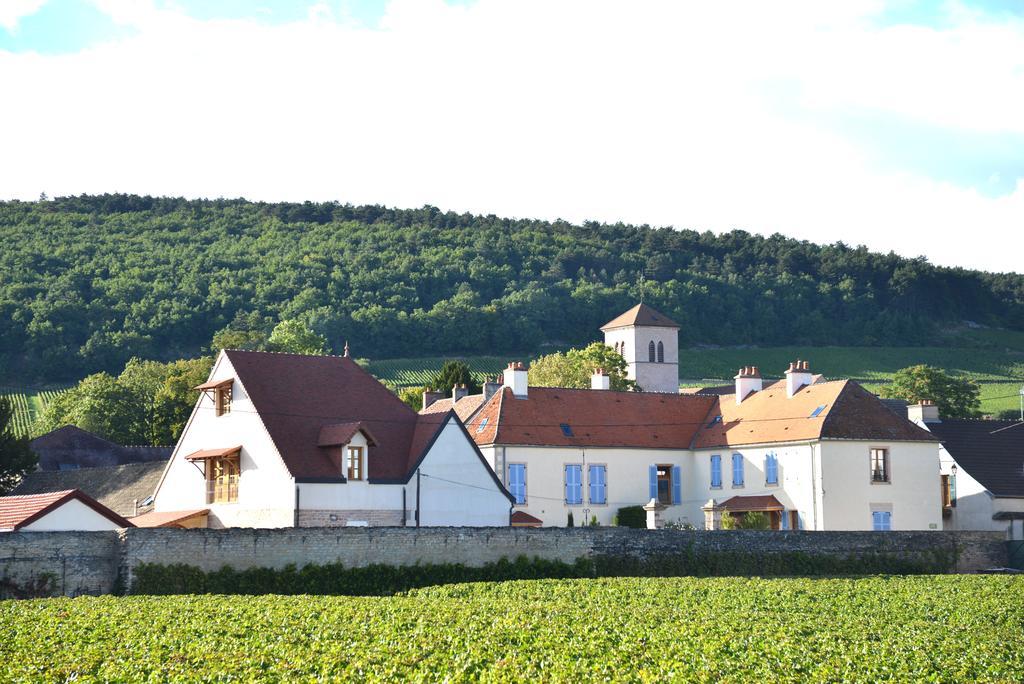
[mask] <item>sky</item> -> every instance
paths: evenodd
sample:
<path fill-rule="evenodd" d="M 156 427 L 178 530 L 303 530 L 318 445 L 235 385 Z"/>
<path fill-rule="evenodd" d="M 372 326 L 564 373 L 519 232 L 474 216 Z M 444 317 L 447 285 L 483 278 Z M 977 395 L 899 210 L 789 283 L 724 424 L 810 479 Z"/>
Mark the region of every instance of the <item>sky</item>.
<path fill-rule="evenodd" d="M 528 218 L 635 223 L 720 232 L 737 229 L 828 243 L 840 241 L 952 266 L 1024 273 L 1024 0 L 953 1 L 931 0 L 758 1 L 528 0 L 0 0 L 0 199 L 113 192 L 174 196 L 369 203 Z"/>

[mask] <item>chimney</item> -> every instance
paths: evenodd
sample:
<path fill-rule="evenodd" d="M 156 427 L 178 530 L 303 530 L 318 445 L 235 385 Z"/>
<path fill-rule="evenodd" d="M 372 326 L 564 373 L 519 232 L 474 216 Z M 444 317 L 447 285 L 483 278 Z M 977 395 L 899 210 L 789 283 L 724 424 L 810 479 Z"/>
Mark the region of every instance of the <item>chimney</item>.
<path fill-rule="evenodd" d="M 494 380 L 488 380 L 483 383 L 483 396 L 484 402 L 488 400 L 501 388 L 502 384 L 499 379 Z"/>
<path fill-rule="evenodd" d="M 939 408 L 933 401 L 923 399 L 917 404 L 912 404 L 907 407 L 908 419 L 918 424 L 934 423 L 941 422 Z"/>
<path fill-rule="evenodd" d="M 796 362 L 791 363 L 789 369 L 785 372 L 787 397 L 792 397 L 803 387 L 812 384 L 813 379 L 813 375 L 810 369 L 808 361 L 803 361 L 798 359 Z"/>
<path fill-rule="evenodd" d="M 752 393 L 761 391 L 763 387 L 763 381 L 758 367 L 754 366 L 740 368 L 735 378 L 735 400 L 738 405 Z"/>
<path fill-rule="evenodd" d="M 596 368 L 591 377 L 591 390 L 610 390 L 610 376 L 606 375 L 602 368 Z"/>
<path fill-rule="evenodd" d="M 424 410 L 443 397 L 443 393 L 441 392 L 427 390 L 423 392 L 423 410 Z"/>
<path fill-rule="evenodd" d="M 464 383 L 460 385 L 454 385 L 452 391 L 452 395 L 453 407 L 455 402 L 464 397 L 468 396 L 469 392 L 467 387 Z"/>
<path fill-rule="evenodd" d="M 510 362 L 509 366 L 504 370 L 503 377 L 503 385 L 512 389 L 514 396 L 522 398 L 526 398 L 528 393 L 528 372 L 523 362 Z"/>

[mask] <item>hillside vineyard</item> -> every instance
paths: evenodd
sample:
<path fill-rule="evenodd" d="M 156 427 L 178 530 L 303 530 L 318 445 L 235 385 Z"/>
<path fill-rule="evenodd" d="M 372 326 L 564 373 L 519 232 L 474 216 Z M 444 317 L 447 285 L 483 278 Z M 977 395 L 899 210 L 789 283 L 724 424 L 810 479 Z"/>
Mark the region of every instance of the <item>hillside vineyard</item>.
<path fill-rule="evenodd" d="M 587 342 L 610 310 L 623 310 L 642 297 L 681 324 L 680 345 L 914 345 L 932 343 L 944 325 L 964 320 L 1024 330 L 1024 276 L 934 267 L 926 262 L 839 245 L 820 246 L 775 235 L 767 238 L 736 231 L 719 236 L 687 230 L 589 223 L 582 225 L 447 213 L 431 207 L 408 211 L 337 203 L 271 204 L 232 200 L 196 200 L 107 195 L 0 203 L 0 269 L 6 275 L 0 286 L 0 365 L 7 375 L 53 381 L 75 378 L 96 370 L 117 370 L 132 356 L 169 359 L 199 354 L 216 331 L 230 325 L 271 327 L 280 319 L 300 318 L 326 336 L 337 353 L 347 339 L 355 356 L 407 357 L 437 354 L 496 354 Z"/>

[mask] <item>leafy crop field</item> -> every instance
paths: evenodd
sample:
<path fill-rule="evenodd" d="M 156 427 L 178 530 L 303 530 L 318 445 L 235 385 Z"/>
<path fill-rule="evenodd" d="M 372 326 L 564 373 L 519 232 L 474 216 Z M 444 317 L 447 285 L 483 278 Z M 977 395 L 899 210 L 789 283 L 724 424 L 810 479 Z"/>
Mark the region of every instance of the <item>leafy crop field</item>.
<path fill-rule="evenodd" d="M 49 389 L 17 388 L 0 386 L 0 394 L 11 400 L 14 411 L 12 419 L 15 434 L 19 436 L 27 435 L 34 436 L 34 425 L 35 421 L 45 408 L 48 403 L 66 389 Z"/>
<path fill-rule="evenodd" d="M 477 381 L 482 383 L 486 379 L 500 375 L 509 362 L 515 358 L 500 356 L 477 356 L 468 358 L 454 357 L 431 357 L 427 358 L 383 360 L 366 362 L 365 368 L 383 382 L 397 387 L 422 386 L 430 382 L 446 360 L 463 360 L 468 363 Z M 527 356 L 521 356 L 517 359 L 527 361 Z"/>
<path fill-rule="evenodd" d="M 324 680 L 465 681 L 878 681 L 1006 682 L 1024 680 L 1024 578 L 1003 576 L 878 576 L 858 579 L 627 578 L 587 580 L 548 580 L 432 587 L 392 597 L 208 596 L 52 599 L 0 602 L 0 681 Z"/>

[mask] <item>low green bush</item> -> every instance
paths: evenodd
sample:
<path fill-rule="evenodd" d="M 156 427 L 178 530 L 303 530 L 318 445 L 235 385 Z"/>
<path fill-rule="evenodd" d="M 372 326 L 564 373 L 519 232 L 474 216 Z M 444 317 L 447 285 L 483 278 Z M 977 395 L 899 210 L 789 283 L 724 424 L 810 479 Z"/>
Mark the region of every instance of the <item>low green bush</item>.
<path fill-rule="evenodd" d="M 619 508 L 615 517 L 614 523 L 616 526 L 634 528 L 646 528 L 646 512 L 642 506 L 629 506 Z"/>

